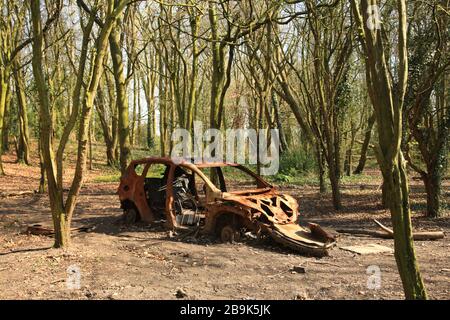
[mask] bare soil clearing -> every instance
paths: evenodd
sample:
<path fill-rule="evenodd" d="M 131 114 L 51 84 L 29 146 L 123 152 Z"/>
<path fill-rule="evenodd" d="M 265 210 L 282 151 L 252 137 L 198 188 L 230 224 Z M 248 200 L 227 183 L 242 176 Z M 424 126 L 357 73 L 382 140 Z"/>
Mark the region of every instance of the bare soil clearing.
<path fill-rule="evenodd" d="M 90 232 L 74 232 L 70 250 L 52 249 L 53 239 L 49 237 L 22 234 L 28 225 L 37 224 L 52 227 L 47 195 L 32 194 L 4 197 L 0 197 L 0 299 L 176 299 L 177 289 L 183 289 L 189 299 L 403 299 L 403 293 L 393 254 L 358 255 L 337 248 L 343 246 L 373 243 L 393 248 L 393 240 L 353 236 L 340 234 L 338 244 L 329 257 L 319 259 L 299 255 L 268 241 L 261 243 L 253 239 L 234 244 L 222 244 L 211 238 L 171 238 L 165 229 L 143 225 L 125 226 L 119 221 L 121 213 L 116 193 L 117 183 L 94 183 L 92 179 L 101 174 L 101 170 L 92 170 L 89 174 L 74 216 L 73 227 L 90 227 Z M 344 228 L 364 228 L 377 229 L 372 220 L 376 219 L 390 227 L 389 213 L 379 206 L 380 189 L 378 173 L 374 170 L 370 182 L 348 184 L 343 187 L 344 209 L 339 212 L 333 211 L 329 195 L 320 196 L 316 187 L 286 186 L 279 188 L 299 199 L 301 221 L 316 222 L 331 229 Z M 448 218 L 428 219 L 423 217 L 425 195 L 420 181 L 411 180 L 413 219 L 414 230 L 442 230 L 447 234 L 443 240 L 415 242 L 419 262 L 430 297 L 434 299 L 450 299 L 449 244 L 450 222 Z M 30 167 L 13 163 L 14 157 L 7 154 L 4 158 L 7 177 L 0 177 L 0 194 L 36 190 L 39 183 L 39 169 L 37 165 Z M 77 265 L 81 271 L 81 289 L 69 290 L 66 285 L 67 267 Z M 381 268 L 381 289 L 369 289 L 367 267 L 375 264 Z M 449 204 L 449 181 L 444 184 L 445 202 Z M 292 271 L 302 269 L 293 267 L 305 267 L 305 273 Z M 65 174 L 70 177 L 71 169 Z"/>

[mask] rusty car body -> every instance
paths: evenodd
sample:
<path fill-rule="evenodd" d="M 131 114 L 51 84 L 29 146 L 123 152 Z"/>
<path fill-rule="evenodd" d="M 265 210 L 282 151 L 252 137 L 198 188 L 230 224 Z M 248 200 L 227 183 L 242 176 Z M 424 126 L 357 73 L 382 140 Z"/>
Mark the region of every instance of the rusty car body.
<path fill-rule="evenodd" d="M 243 231 L 250 231 L 258 235 L 268 235 L 278 242 L 300 252 L 318 256 L 327 255 L 329 249 L 335 245 L 335 238 L 316 224 L 308 224 L 308 228 L 300 226 L 298 219 L 298 202 L 289 195 L 280 193 L 276 188 L 245 167 L 235 163 L 202 163 L 194 164 L 190 161 L 167 158 L 155 157 L 132 161 L 121 179 L 118 191 L 121 207 L 124 211 L 124 219 L 129 223 L 141 220 L 150 223 L 161 220 L 169 230 L 197 227 L 202 233 L 215 234 L 224 242 L 232 242 L 238 239 Z M 254 186 L 249 188 L 238 186 L 238 190 L 229 190 L 231 184 L 226 182 L 224 173 L 235 169 L 253 182 Z M 214 184 L 208 176 L 214 176 Z"/>

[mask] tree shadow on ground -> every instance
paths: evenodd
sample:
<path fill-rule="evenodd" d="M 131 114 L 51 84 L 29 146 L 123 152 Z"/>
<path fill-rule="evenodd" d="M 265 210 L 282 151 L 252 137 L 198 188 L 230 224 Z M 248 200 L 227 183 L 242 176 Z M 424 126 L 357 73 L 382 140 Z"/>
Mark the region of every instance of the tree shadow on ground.
<path fill-rule="evenodd" d="M 1 253 L 0 252 L 0 256 L 4 256 L 6 255 L 18 253 L 31 252 L 40 251 L 44 251 L 54 248 L 51 246 L 49 247 L 31 248 L 24 249 L 20 249 L 7 252 Z"/>
<path fill-rule="evenodd" d="M 105 234 L 116 237 L 133 239 L 137 242 L 150 241 L 166 241 L 191 244 L 202 246 L 218 245 L 223 244 L 215 235 L 200 234 L 195 228 L 186 230 L 178 231 L 172 236 L 169 235 L 170 232 L 161 224 L 150 225 L 142 222 L 138 222 L 131 225 L 124 224 L 120 216 L 106 216 L 102 217 L 96 216 L 97 217 L 80 218 L 73 222 L 79 227 L 86 227 L 89 233 L 96 233 Z M 261 239 L 257 239 L 250 236 L 243 236 L 239 242 L 249 246 L 255 249 L 269 251 L 284 254 L 298 254 L 298 252 L 277 243 L 268 236 Z M 146 238 L 145 233 L 150 234 L 150 236 Z"/>

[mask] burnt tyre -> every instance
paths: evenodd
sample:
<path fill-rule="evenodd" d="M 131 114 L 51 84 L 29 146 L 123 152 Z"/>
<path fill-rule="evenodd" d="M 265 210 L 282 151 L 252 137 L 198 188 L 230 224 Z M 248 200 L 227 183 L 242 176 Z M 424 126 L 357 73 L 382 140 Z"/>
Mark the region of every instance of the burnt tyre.
<path fill-rule="evenodd" d="M 222 243 L 232 243 L 240 241 L 241 237 L 241 229 L 238 217 L 232 214 L 222 214 L 218 219 L 216 225 L 216 233 Z"/>
<path fill-rule="evenodd" d="M 126 225 L 131 225 L 135 223 L 139 220 L 139 216 L 138 211 L 134 208 L 128 208 L 124 210 L 123 216 L 123 220 Z"/>
<path fill-rule="evenodd" d="M 240 233 L 239 231 L 234 229 L 234 227 L 230 225 L 227 225 L 222 228 L 220 235 L 221 242 L 226 243 L 232 243 L 236 242 L 240 240 Z"/>

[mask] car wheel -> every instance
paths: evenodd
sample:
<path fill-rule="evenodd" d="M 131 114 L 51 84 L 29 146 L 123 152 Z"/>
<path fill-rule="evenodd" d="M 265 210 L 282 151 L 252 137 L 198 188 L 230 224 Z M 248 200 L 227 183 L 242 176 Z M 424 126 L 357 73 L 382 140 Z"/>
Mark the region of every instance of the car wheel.
<path fill-rule="evenodd" d="M 240 240 L 240 232 L 237 230 L 231 225 L 224 225 L 226 226 L 222 227 L 220 235 L 221 241 L 225 243 L 233 243 Z"/>
<path fill-rule="evenodd" d="M 138 213 L 136 209 L 134 208 L 129 208 L 124 211 L 124 220 L 125 224 L 130 225 L 135 223 L 138 219 Z"/>

